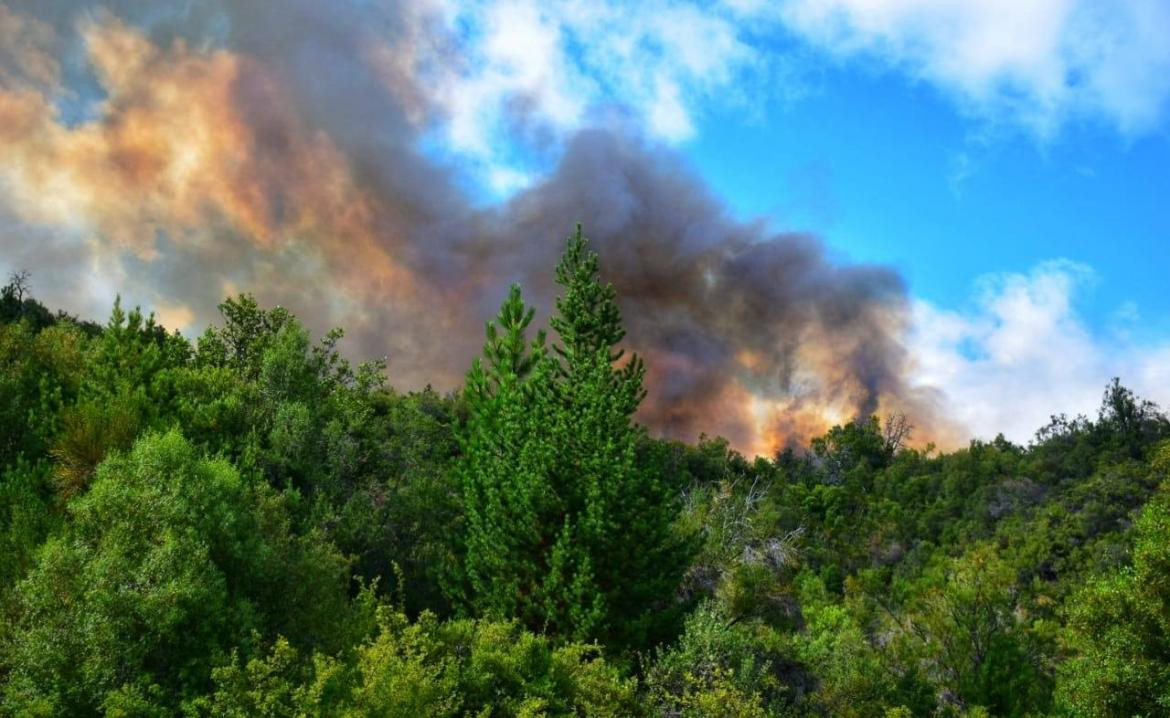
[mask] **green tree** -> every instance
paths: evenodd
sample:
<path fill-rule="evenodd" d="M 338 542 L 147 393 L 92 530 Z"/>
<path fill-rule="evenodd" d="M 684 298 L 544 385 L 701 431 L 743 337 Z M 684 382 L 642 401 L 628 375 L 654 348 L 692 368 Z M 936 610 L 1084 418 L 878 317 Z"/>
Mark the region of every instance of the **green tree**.
<path fill-rule="evenodd" d="M 27 319 L 7 324 L 0 323 L 0 614 L 15 583 L 31 565 L 37 548 L 61 517 L 55 509 L 56 495 L 49 453 L 69 407 L 76 400 L 84 371 L 89 341 L 71 322 L 62 322 L 38 331 Z"/>
<path fill-rule="evenodd" d="M 56 317 L 43 305 L 30 296 L 30 275 L 28 271 L 20 270 L 10 274 L 8 284 L 0 288 L 0 323 L 22 321 L 28 324 L 31 328 L 40 329 L 50 326 L 67 315 L 60 313 Z"/>
<path fill-rule="evenodd" d="M 236 655 L 212 672 L 216 690 L 199 704 L 209 715 L 251 717 L 372 716 L 412 718 L 419 716 L 623 716 L 637 715 L 635 683 L 599 657 L 597 647 L 578 644 L 555 646 L 545 637 L 533 635 L 511 622 L 461 620 L 442 622 L 426 611 L 413 623 L 401 612 L 384 609 L 379 613 L 376 633 L 342 661 L 317 652 L 310 661 L 300 658 L 296 649 L 280 638 L 269 653 L 244 662 Z"/>
<path fill-rule="evenodd" d="M 1068 640 L 1076 655 L 1062 666 L 1058 675 L 1057 701 L 1071 714 L 1088 716 L 1105 715 L 1146 716 L 1163 715 L 1170 711 L 1170 483 L 1166 481 L 1144 509 L 1136 523 L 1132 565 L 1093 582 L 1070 601 Z M 1165 477 L 1170 471 L 1170 445 L 1164 445 L 1154 463 L 1154 471 Z"/>
<path fill-rule="evenodd" d="M 1051 691 L 1050 678 L 1042 669 L 1026 621 L 1026 611 L 1020 607 L 1015 572 L 997 553 L 993 545 L 980 543 L 974 546 L 963 556 L 947 562 L 941 585 L 924 586 L 918 597 L 921 606 L 912 619 L 915 633 L 923 642 L 923 656 L 937 673 L 937 681 L 953 699 L 965 707 L 982 706 L 999 715 L 1024 715 L 1047 709 Z"/>
<path fill-rule="evenodd" d="M 26 322 L 0 324 L 0 408 L 0 465 L 7 465 L 21 456 L 32 462 L 46 456 L 58 429 L 63 409 L 76 401 L 85 372 L 89 341 L 74 325 L 62 324 L 38 331 Z"/>
<path fill-rule="evenodd" d="M 548 484 L 555 451 L 548 434 L 551 408 L 530 376 L 533 370 L 548 374 L 542 333 L 529 343 L 525 335 L 535 311 L 524 306 L 519 286 L 513 285 L 494 323 L 488 322 L 483 360 L 474 360 L 463 391 L 470 413 L 459 437 L 463 453 L 459 466 L 467 522 L 465 572 L 472 606 L 480 613 L 514 617 L 539 630 L 546 623 L 541 599 L 548 567 L 548 524 L 556 520 L 560 499 Z"/>
<path fill-rule="evenodd" d="M 295 317 L 286 309 L 279 307 L 269 310 L 262 309 L 252 295 L 242 294 L 235 298 L 228 298 L 217 307 L 224 318 L 223 327 L 210 328 L 199 338 L 198 346 L 200 363 L 231 366 L 247 379 L 256 379 L 261 371 L 265 351 L 285 327 L 296 324 Z"/>
<path fill-rule="evenodd" d="M 656 714 L 666 716 L 757 716 L 783 714 L 790 709 L 798 692 L 809 687 L 808 677 L 798 665 L 785 659 L 782 635 L 760 622 L 738 622 L 715 602 L 705 602 L 687 617 L 684 632 L 672 646 L 655 652 L 654 660 L 647 666 L 645 682 L 647 697 Z"/>
<path fill-rule="evenodd" d="M 494 715 L 511 716 L 629 716 L 636 710 L 633 680 L 623 679 L 617 669 L 600 658 L 596 648 L 579 644 L 553 646 L 546 638 L 528 633 L 512 622 L 458 620 L 441 623 L 425 612 L 416 623 L 409 623 L 402 614 L 383 612 L 377 637 L 360 648 L 357 668 L 359 676 L 352 694 L 356 710 L 351 715 L 418 716 Z"/>
<path fill-rule="evenodd" d="M 100 336 L 93 344 L 86 377 L 81 389 L 82 398 L 103 401 L 122 396 L 139 405 L 142 416 L 153 418 L 157 415 L 165 398 L 159 379 L 166 369 L 182 365 L 188 360 L 191 350 L 188 341 L 176 333 L 170 334 L 155 322 L 153 314 L 144 316 L 138 306 L 128 312 L 123 310 L 119 296 L 115 301 L 110 317 Z"/>
<path fill-rule="evenodd" d="M 816 689 L 809 698 L 818 715 L 829 715 L 849 718 L 880 715 L 899 707 L 907 709 L 909 715 L 930 715 L 935 709 L 935 691 L 918 670 L 918 652 L 903 650 L 908 647 L 899 632 L 902 627 L 875 620 L 861 596 L 849 591 L 843 601 L 827 590 L 822 580 L 810 571 L 798 577 L 802 613 L 806 622 L 805 630 L 793 637 L 794 655 L 816 679 Z"/>
<path fill-rule="evenodd" d="M 623 354 L 615 345 L 624 337 L 613 287 L 600 281 L 598 260 L 578 228 L 555 271 L 562 291 L 552 323 L 561 341 L 550 354 L 545 348 L 543 334 L 528 342 L 526 335 L 534 310 L 525 308 L 518 287 L 513 287 L 494 325 L 489 323 L 483 361 L 476 360 L 468 376 L 466 393 L 469 415 L 462 437 L 464 456 L 460 464 L 467 520 L 465 565 L 472 606 L 480 613 L 517 618 L 531 628 L 577 640 L 596 639 L 623 649 L 658 641 L 677 616 L 674 598 L 691 548 L 676 532 L 677 487 L 658 460 L 638 454 L 643 432 L 631 419 L 643 395 L 644 366 L 637 356 L 616 367 Z"/>
<path fill-rule="evenodd" d="M 298 645 L 335 649 L 350 639 L 345 562 L 320 535 L 294 536 L 278 496 L 264 485 L 247 482 L 226 461 L 203 459 L 175 432 L 142 438 L 130 454 L 116 454 L 100 465 L 89 490 L 69 504 L 72 521 L 41 548 L 36 564 L 17 588 L 18 615 L 4 661 L 8 675 L 1 704 L 13 714 L 86 715 L 111 706 L 146 705 L 177 707 L 178 702 L 204 691 L 214 659 L 237 645 L 247 645 L 254 630 L 265 636 L 286 635 Z"/>

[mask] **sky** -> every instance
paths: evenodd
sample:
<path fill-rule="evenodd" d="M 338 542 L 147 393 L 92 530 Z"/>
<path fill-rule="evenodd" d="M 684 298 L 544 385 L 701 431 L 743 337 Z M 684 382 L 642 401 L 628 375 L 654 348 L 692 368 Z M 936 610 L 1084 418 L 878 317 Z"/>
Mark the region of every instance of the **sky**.
<path fill-rule="evenodd" d="M 509 278 L 529 283 L 539 304 L 550 291 L 535 278 L 549 264 L 540 238 L 568 213 L 592 226 L 631 309 L 660 313 L 661 327 L 640 319 L 630 337 L 650 359 L 659 399 L 646 420 L 673 435 L 725 432 L 745 451 L 768 451 L 858 411 L 909 411 L 925 437 L 949 446 L 1001 433 L 1025 443 L 1052 413 L 1093 413 L 1111 376 L 1170 407 L 1170 298 L 1163 276 L 1170 265 L 1170 4 L 1162 0 L 918 0 L 531 1 L 289 2 L 279 13 L 228 0 L 79 2 L 0 0 L 0 270 L 31 269 L 38 296 L 85 316 L 101 317 L 116 291 L 155 310 L 163 321 L 192 335 L 214 317 L 214 303 L 228 291 L 249 291 L 293 306 L 312 323 L 349 326 L 359 354 L 390 355 L 395 383 L 453 385 L 478 343 L 476 333 Z M 672 295 L 634 258 L 652 256 L 704 268 L 705 278 Z M 418 315 L 420 307 L 443 307 L 444 344 Z M 713 301 L 746 307 L 729 322 L 712 316 Z M 767 272 L 745 273 L 758 254 Z"/>
<path fill-rule="evenodd" d="M 534 41 L 541 26 L 561 35 L 561 47 L 612 31 L 631 44 L 665 44 L 669 52 L 630 52 L 632 63 L 609 68 L 606 60 L 568 50 L 550 66 L 597 81 L 601 97 L 634 106 L 650 132 L 675 145 L 739 215 L 821 235 L 842 257 L 894 266 L 905 276 L 917 308 L 915 332 L 923 382 L 943 384 L 951 411 L 985 439 L 1000 431 L 1022 442 L 1052 413 L 1093 413 L 1104 381 L 1116 374 L 1148 395 L 1170 403 L 1170 298 L 1165 277 L 1170 253 L 1170 4 L 1155 2 L 931 2 L 911 0 L 810 0 L 776 4 L 730 3 L 696 21 L 687 5 L 648 3 L 636 10 L 607 3 L 614 16 L 637 17 L 625 31 L 576 20 L 573 9 L 528 15 Z M 490 29 L 494 13 L 525 16 L 524 4 L 470 11 Z M 557 116 L 560 89 L 572 83 L 552 81 L 549 115 Z M 518 55 L 542 57 L 509 42 L 502 42 Z"/>

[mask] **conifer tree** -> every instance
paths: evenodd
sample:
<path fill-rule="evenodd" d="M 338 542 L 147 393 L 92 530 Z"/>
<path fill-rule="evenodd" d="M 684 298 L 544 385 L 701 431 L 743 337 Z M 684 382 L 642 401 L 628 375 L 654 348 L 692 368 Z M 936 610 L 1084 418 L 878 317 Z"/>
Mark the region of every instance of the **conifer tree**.
<path fill-rule="evenodd" d="M 513 285 L 495 321 L 487 324 L 483 361 L 475 359 L 468 375 L 464 392 L 469 409 L 468 422 L 459 439 L 464 453 L 459 468 L 467 520 L 465 573 L 472 606 L 478 613 L 517 618 L 528 625 L 543 625 L 533 594 L 546 570 L 544 524 L 556 510 L 554 498 L 543 484 L 552 452 L 543 440 L 548 425 L 540 413 L 549 407 L 537 399 L 531 373 L 546 371 L 543 332 L 530 343 L 525 336 L 535 311 L 525 307 L 519 286 Z"/>
<path fill-rule="evenodd" d="M 624 354 L 616 347 L 624 335 L 614 287 L 600 282 L 598 258 L 577 228 L 555 272 L 562 292 L 552 324 L 560 340 L 552 354 L 544 349 L 543 335 L 529 345 L 523 335 L 532 317 L 514 287 L 496 322 L 488 327 L 484 364 L 477 360 L 467 378 L 467 397 L 470 411 L 461 466 L 467 515 L 466 567 L 472 606 L 482 613 L 518 618 L 533 629 L 577 640 L 597 639 L 624 650 L 652 643 L 673 619 L 673 596 L 687 560 L 687 544 L 674 534 L 676 488 L 638 452 L 643 430 L 631 420 L 643 395 L 644 364 L 636 356 L 615 367 Z"/>

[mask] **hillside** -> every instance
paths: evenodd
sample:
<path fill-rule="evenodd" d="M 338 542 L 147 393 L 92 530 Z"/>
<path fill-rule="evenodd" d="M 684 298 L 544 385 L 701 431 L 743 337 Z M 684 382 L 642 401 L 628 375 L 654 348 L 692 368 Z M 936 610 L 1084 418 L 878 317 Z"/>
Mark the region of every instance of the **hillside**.
<path fill-rule="evenodd" d="M 1170 421 L 1117 380 L 1106 385 L 1097 417 L 1054 417 L 1028 445 L 983 440 L 949 453 L 909 447 L 914 430 L 903 417 L 861 416 L 797 448 L 749 460 L 718 437 L 687 443 L 656 438 L 631 419 L 644 397 L 642 360 L 621 354 L 623 317 L 588 245 L 578 233 L 553 272 L 560 290 L 548 337 L 531 329 L 534 316 L 517 285 L 508 296 L 460 393 L 400 392 L 382 363 L 352 365 L 338 352 L 339 331 L 315 340 L 293 314 L 242 295 L 223 301 L 220 322 L 195 339 L 167 332 L 148 314 L 116 304 L 102 327 L 53 312 L 28 295 L 23 276 L 4 288 L 0 306 L 0 713 L 12 715 L 500 715 L 805 716 L 1164 715 L 1170 703 Z"/>

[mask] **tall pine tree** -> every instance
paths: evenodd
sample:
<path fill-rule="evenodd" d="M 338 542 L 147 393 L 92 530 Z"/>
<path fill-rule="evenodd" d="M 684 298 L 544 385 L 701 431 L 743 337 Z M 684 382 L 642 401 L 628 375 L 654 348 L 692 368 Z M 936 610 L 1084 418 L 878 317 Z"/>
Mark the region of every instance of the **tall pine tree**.
<path fill-rule="evenodd" d="M 536 396 L 540 383 L 532 375 L 549 372 L 542 332 L 531 343 L 525 336 L 535 311 L 524 306 L 519 286 L 513 285 L 494 322 L 488 322 L 482 361 L 476 358 L 468 375 L 464 392 L 469 410 L 468 422 L 461 432 L 462 458 L 458 467 L 463 490 L 466 520 L 464 569 L 471 605 L 478 614 L 517 618 L 528 626 L 544 624 L 533 595 L 546 573 L 544 524 L 558 513 L 556 498 L 542 482 L 552 462 L 551 451 L 541 440 L 547 430 L 548 405 Z"/>
<path fill-rule="evenodd" d="M 514 285 L 495 323 L 488 326 L 483 362 L 476 360 L 468 377 L 466 391 L 470 414 L 463 436 L 464 454 L 461 465 L 467 521 L 465 565 L 471 605 L 478 613 L 517 618 L 533 629 L 577 640 L 596 639 L 620 649 L 643 647 L 660 638 L 676 619 L 674 593 L 687 562 L 689 544 L 675 532 L 677 487 L 667 480 L 661 466 L 638 455 L 644 432 L 631 419 L 643 396 L 644 365 L 636 355 L 619 366 L 624 353 L 616 346 L 624 336 L 614 288 L 600 281 L 598 259 L 577 227 L 555 272 L 562 292 L 551 324 L 561 341 L 548 353 L 541 334 L 531 343 L 524 336 L 533 316 Z"/>

